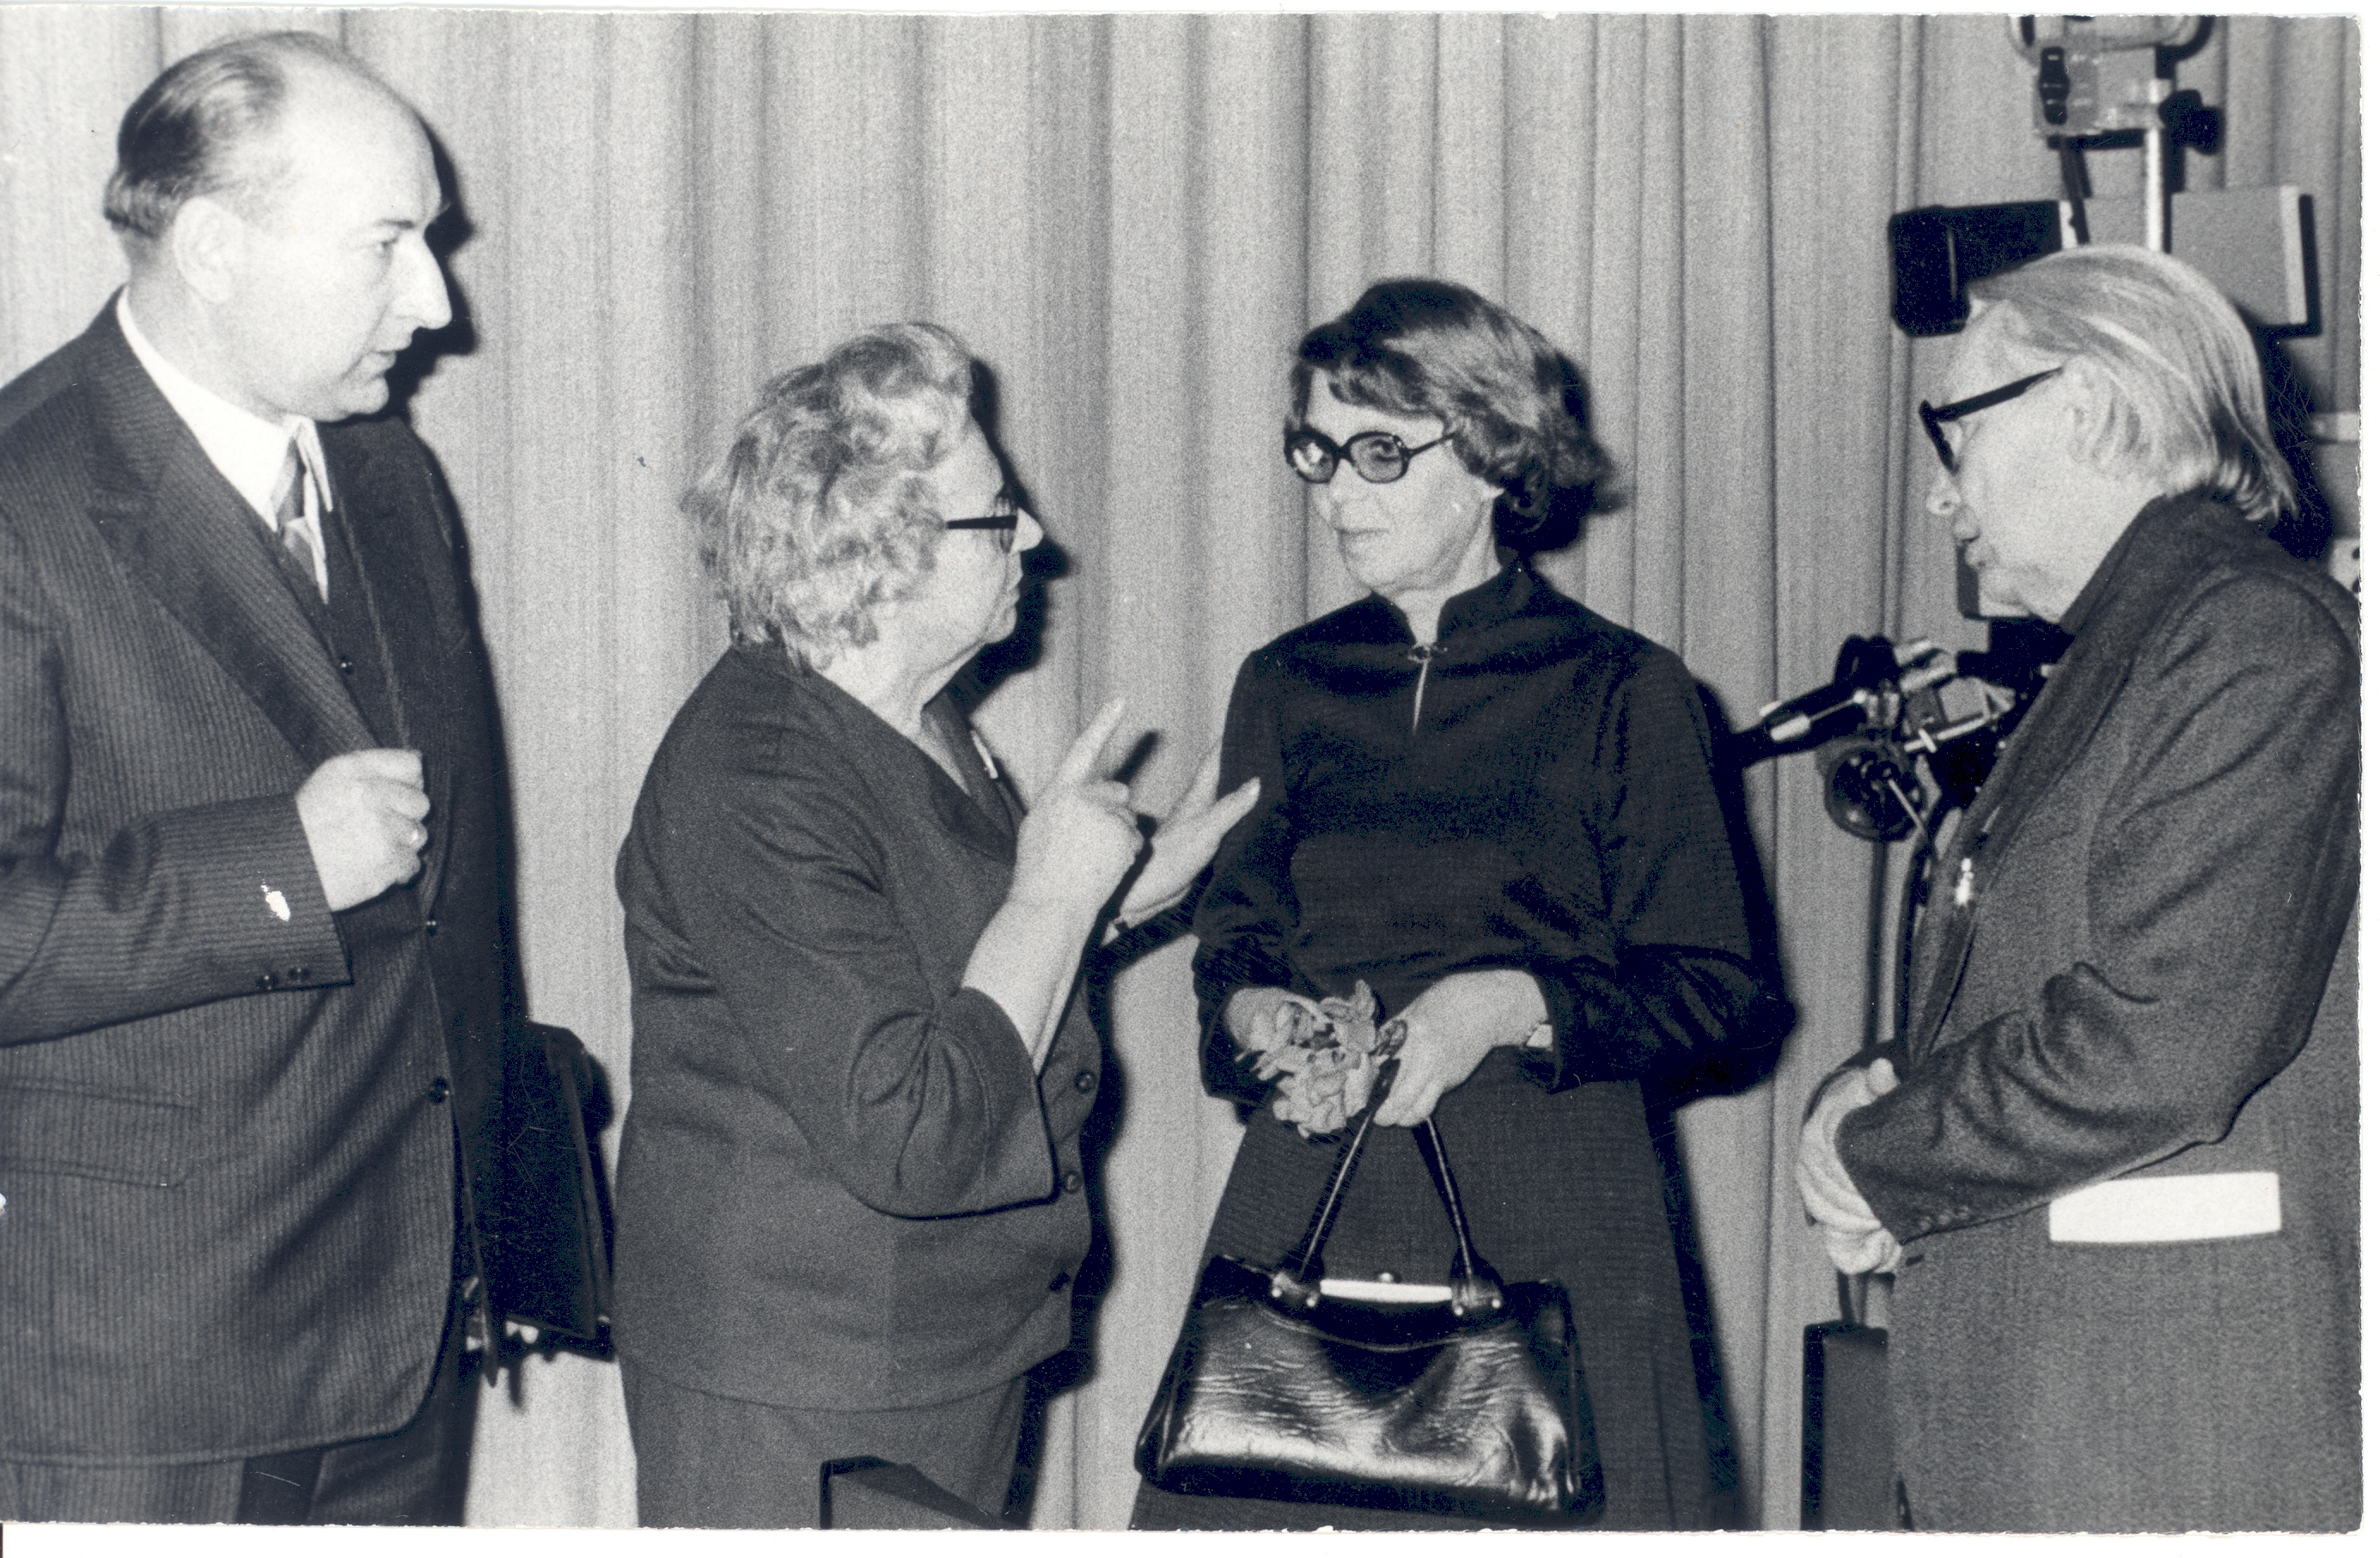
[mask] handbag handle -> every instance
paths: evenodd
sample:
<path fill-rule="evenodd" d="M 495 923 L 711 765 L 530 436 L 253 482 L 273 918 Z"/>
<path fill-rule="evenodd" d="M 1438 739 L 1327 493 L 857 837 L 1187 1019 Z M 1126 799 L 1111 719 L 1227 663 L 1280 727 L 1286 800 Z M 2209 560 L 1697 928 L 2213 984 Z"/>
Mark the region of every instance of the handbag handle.
<path fill-rule="evenodd" d="M 1415 1139 L 1456 1235 L 1457 1246 L 1450 1274 L 1454 1312 L 1460 1315 L 1475 1308 L 1499 1309 L 1502 1305 L 1501 1280 L 1475 1248 L 1451 1166 L 1445 1159 L 1443 1144 L 1433 1119 L 1426 1119 L 1415 1128 Z"/>
<path fill-rule="evenodd" d="M 1322 1251 L 1366 1142 L 1376 1112 L 1388 1094 L 1399 1063 L 1393 1058 L 1384 1063 L 1373 1085 L 1371 1099 L 1342 1146 L 1330 1182 L 1312 1216 L 1301 1252 L 1277 1269 L 1271 1288 L 1274 1297 L 1293 1297 L 1309 1308 L 1318 1303 L 1324 1270 Z M 1475 1247 L 1454 1178 L 1434 1120 L 1426 1119 L 1414 1128 L 1417 1144 L 1456 1237 L 1456 1250 L 1451 1265 L 1451 1307 L 1456 1315 L 1502 1308 L 1501 1279 Z"/>

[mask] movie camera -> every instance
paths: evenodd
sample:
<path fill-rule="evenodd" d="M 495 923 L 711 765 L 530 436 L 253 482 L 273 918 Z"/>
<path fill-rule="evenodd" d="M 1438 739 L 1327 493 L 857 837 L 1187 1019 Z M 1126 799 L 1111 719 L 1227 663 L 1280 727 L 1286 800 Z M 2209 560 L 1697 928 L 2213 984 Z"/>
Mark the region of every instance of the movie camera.
<path fill-rule="evenodd" d="M 1839 826 L 1865 840 L 1891 843 L 1931 829 L 1946 811 L 1971 804 L 2068 640 L 2055 627 L 2030 619 L 1995 621 L 1986 650 L 1949 651 L 1924 639 L 1900 644 L 1881 637 L 1849 637 L 1840 650 L 1832 679 L 1824 687 L 1764 708 L 1758 724 L 1728 738 L 1732 759 L 1739 766 L 1815 749 L 1828 815 Z M 1926 801 L 1920 766 L 1933 781 L 1934 801 Z"/>

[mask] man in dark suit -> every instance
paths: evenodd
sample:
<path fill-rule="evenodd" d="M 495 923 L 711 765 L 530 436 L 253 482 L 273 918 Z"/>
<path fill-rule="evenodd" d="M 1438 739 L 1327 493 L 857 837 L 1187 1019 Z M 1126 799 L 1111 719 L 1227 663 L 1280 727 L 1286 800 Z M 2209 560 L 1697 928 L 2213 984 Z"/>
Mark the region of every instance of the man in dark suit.
<path fill-rule="evenodd" d="M 2125 245 L 2065 251 L 1982 284 L 1939 408 L 1921 408 L 1943 463 L 1928 507 L 1949 520 L 1985 594 L 2061 625 L 2074 639 L 1937 861 L 1915 950 L 1908 1032 L 1830 1078 L 1814 1103 L 1801 1150 L 1803 1199 L 1843 1271 L 1896 1270 L 1890 1344 L 1894 1435 L 1908 1517 L 1920 1528 L 2010 1530 L 2347 1529 L 2360 1520 L 2356 951 L 2350 928 L 2358 884 L 2358 628 L 2353 598 L 2264 536 L 2295 497 L 2266 424 L 2260 360 L 2237 314 L 2204 278 L 2168 257 Z"/>
<path fill-rule="evenodd" d="M 354 61 L 314 37 L 282 33 L 218 44 L 167 69 L 127 112 L 105 208 L 130 261 L 130 282 L 85 333 L 0 393 L 0 1519 L 456 1523 L 474 1416 L 467 1332 L 482 1335 L 502 1025 L 516 1012 L 494 717 L 454 513 L 430 457 L 401 420 L 381 419 L 387 371 L 416 333 L 449 322 L 447 291 L 424 235 L 443 206 L 428 137 L 411 110 Z"/>

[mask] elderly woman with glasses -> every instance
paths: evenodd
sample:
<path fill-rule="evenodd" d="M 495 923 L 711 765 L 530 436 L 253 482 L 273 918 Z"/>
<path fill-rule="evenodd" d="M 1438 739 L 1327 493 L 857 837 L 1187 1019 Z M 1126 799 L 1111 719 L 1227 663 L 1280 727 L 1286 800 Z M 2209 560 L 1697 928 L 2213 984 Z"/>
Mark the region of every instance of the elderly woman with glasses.
<path fill-rule="evenodd" d="M 1498 536 L 1518 542 L 1597 466 L 1575 379 L 1538 333 L 1472 291 L 1441 281 L 1384 281 L 1302 342 L 1292 374 L 1286 457 L 1366 597 L 1261 648 L 1243 666 L 1227 712 L 1223 776 L 1261 785 L 1261 800 L 1226 839 L 1196 915 L 1196 977 L 1208 1089 L 1253 1107 L 1207 1250 L 1269 1263 L 1300 1239 L 1338 1156 L 1327 1136 L 1368 1097 L 1375 1063 L 1361 1059 L 1336 1096 L 1318 1096 L 1283 1054 L 1366 990 L 1403 1037 L 1377 1126 L 1437 1124 L 1481 1254 L 1509 1281 L 1556 1280 L 1569 1292 L 1613 1528 L 1692 1528 L 1714 1522 L 1716 1477 L 1660 1164 L 1650 1138 L 1645 1094 L 1772 1051 L 1790 1018 L 1772 960 L 1755 937 L 1712 768 L 1712 738 L 1694 682 L 1675 654 L 1564 598 Z M 1375 1131 L 1328 1242 L 1333 1273 L 1441 1282 L 1455 1242 L 1410 1129 Z M 1134 1522 L 1143 1528 L 1440 1527 L 1447 1517 L 1247 1498 L 1180 1495 L 1144 1484 Z"/>
<path fill-rule="evenodd" d="M 1087 948 L 1180 898 L 1257 790 L 1183 806 L 1107 918 L 1144 845 L 1125 788 L 1098 775 L 1123 706 L 1111 703 L 1073 745 L 1028 812 L 946 689 L 956 672 L 1014 627 L 1025 553 L 1043 540 L 970 410 L 974 364 L 957 340 L 935 326 L 873 329 L 774 381 L 686 501 L 729 610 L 733 643 L 678 712 L 654 758 L 616 869 L 634 989 L 633 1094 L 620 1154 L 614 1317 L 644 1525 L 783 1528 L 819 1525 L 820 1463 L 868 1455 L 908 1465 L 990 1515 L 1001 1515 L 1014 1468 L 1027 1372 L 1069 1343 L 1074 1279 L 1092 1236 L 1079 1133 L 1100 1085 L 1100 1049 L 1079 991 Z"/>

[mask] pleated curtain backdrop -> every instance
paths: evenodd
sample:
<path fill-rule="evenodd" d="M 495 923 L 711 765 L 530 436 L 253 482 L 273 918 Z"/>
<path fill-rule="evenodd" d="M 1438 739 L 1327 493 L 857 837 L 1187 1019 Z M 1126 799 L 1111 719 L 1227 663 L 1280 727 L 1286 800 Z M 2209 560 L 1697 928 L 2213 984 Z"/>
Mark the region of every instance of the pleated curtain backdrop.
<path fill-rule="evenodd" d="M 450 259 L 458 321 L 410 407 L 461 501 L 504 712 L 519 836 L 518 907 L 534 1015 L 581 1033 L 626 1102 L 631 1029 L 611 861 L 664 724 L 725 641 L 675 501 L 764 378 L 869 323 L 927 317 L 956 329 L 995 375 L 1000 438 L 1063 559 L 978 720 L 1029 787 L 1107 696 L 1165 736 L 1140 775 L 1145 806 L 1172 797 L 1218 733 L 1233 670 L 1250 649 L 1356 594 L 1277 456 L 1289 347 L 1378 275 L 1433 272 L 1481 288 L 1536 324 L 1585 369 L 1621 501 L 1544 570 L 1585 604 L 1677 650 L 1741 724 L 1765 701 L 1823 683 L 1848 633 L 1982 641 L 1956 615 L 1948 540 L 1919 506 L 1928 460 L 1911 415 L 1949 350 L 1891 329 L 1885 219 L 1908 206 L 2054 197 L 2057 169 L 2030 128 L 2026 75 L 1998 18 L 1508 15 L 973 17 L 0 6 L 0 376 L 14 374 L 83 327 L 123 274 L 97 207 L 121 110 L 163 65 L 229 31 L 297 24 L 334 35 L 419 105 L 448 159 L 469 237 Z M 1686 1108 L 1681 1130 L 1744 1525 L 1798 1524 L 1801 1327 L 1833 1311 L 1832 1280 L 1792 1190 L 1790 1153 L 1809 1088 L 1871 1029 L 1871 927 L 1896 866 L 1826 821 L 1812 764 L 1797 759 L 1752 770 L 1748 794 L 1803 1023 L 1772 1080 Z M 1116 1260 L 1087 1380 L 1049 1413 L 1035 1524 L 1112 1529 L 1129 1514 L 1131 1442 L 1170 1345 L 1238 1127 L 1197 1086 L 1186 945 L 1175 944 L 1118 980 L 1111 1025 L 1122 1122 L 1102 1178 Z M 2319 410 L 2359 408 L 2360 32 L 2351 19 L 2229 18 L 2180 72 L 2228 116 L 2224 154 L 2189 158 L 2192 188 L 2293 181 L 2315 195 L 2324 332 L 2289 348 Z M 483 1415 L 471 1512 L 475 1523 L 576 1527 L 633 1522 L 633 1465 L 613 1369 L 570 1356 L 531 1362 Z M 2137 153 L 2095 154 L 2105 187 L 2135 187 Z"/>

